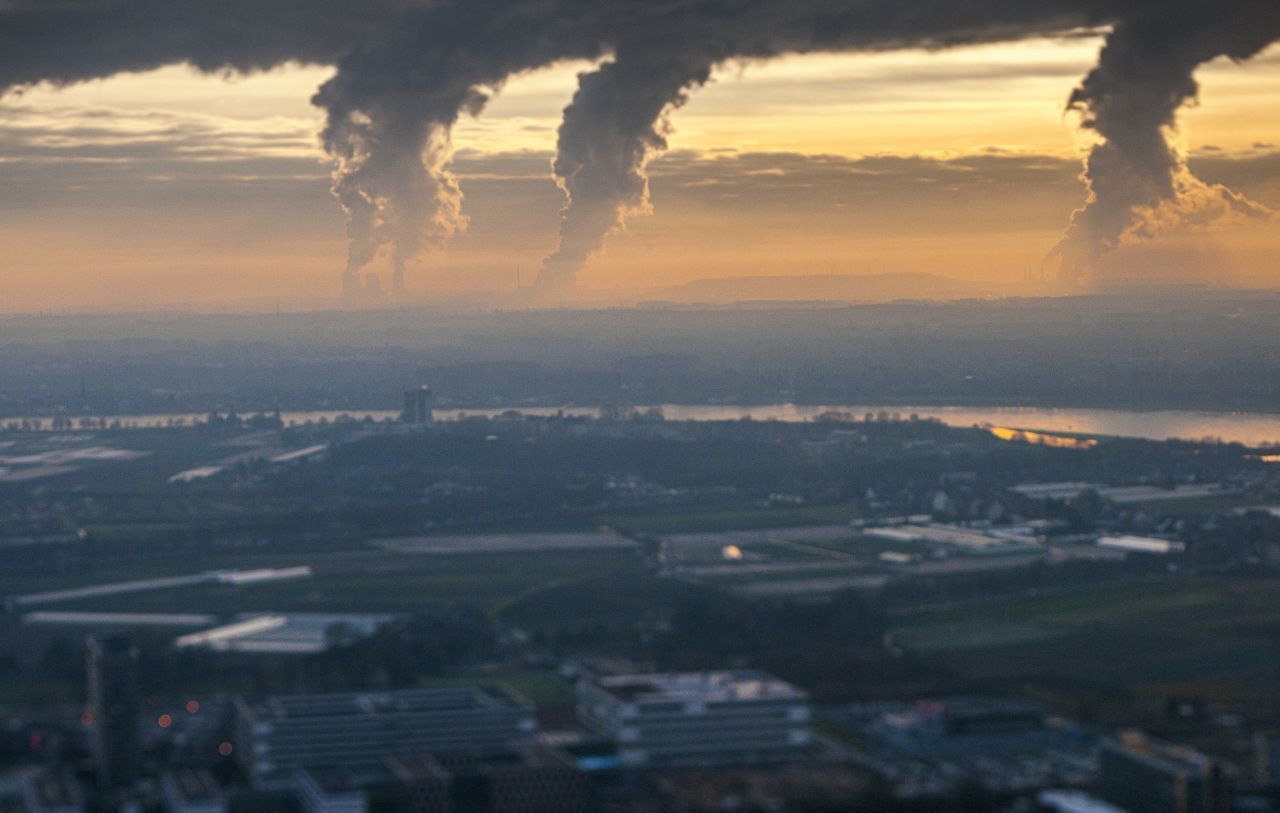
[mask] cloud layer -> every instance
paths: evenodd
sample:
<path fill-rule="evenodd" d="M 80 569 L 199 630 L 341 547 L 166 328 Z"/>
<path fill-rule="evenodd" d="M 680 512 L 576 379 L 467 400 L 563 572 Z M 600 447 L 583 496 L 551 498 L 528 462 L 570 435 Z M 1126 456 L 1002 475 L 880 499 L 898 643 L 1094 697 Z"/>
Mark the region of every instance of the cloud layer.
<path fill-rule="evenodd" d="M 583 75 L 561 128 L 554 170 L 567 196 L 559 247 L 547 259 L 541 280 L 551 290 L 572 285 L 577 271 L 629 213 L 648 208 L 646 163 L 665 148 L 665 117 L 721 65 L 733 60 L 764 60 L 791 53 L 948 47 L 1112 27 L 1100 64 L 1070 99 L 1100 140 L 1088 163 L 1089 202 L 1077 215 L 1059 251 L 1071 275 L 1125 238 L 1168 226 L 1255 211 L 1255 205 L 1226 190 L 1196 182 L 1168 139 L 1178 109 L 1197 94 L 1193 74 L 1198 65 L 1221 55 L 1244 60 L 1280 36 L 1280 7 L 1272 0 L 1186 0 L 1175 7 L 1157 0 L 922 0 L 902 4 L 871 0 L 426 0 L 106 0 L 8 0 L 0 3 L 0 88 L 18 89 L 38 82 L 69 83 L 183 62 L 207 71 L 252 72 L 288 62 L 334 65 L 338 71 L 314 97 L 327 114 L 322 140 L 335 165 L 333 191 L 347 214 L 350 244 L 346 283 L 355 286 L 361 270 L 380 255 L 391 261 L 399 284 L 407 263 L 425 249 L 442 245 L 466 226 L 459 184 L 450 172 L 452 127 L 461 115 L 478 115 L 509 76 L 567 59 L 599 60 L 599 67 Z"/>

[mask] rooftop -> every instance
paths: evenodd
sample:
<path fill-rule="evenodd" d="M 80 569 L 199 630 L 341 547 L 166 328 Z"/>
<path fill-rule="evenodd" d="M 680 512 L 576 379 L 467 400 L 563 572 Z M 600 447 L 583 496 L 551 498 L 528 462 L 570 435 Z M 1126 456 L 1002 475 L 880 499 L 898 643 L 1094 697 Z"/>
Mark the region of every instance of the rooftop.
<path fill-rule="evenodd" d="M 468 774 L 483 774 L 488 775 L 539 768 L 570 769 L 575 765 L 567 756 L 555 749 L 540 745 L 519 745 L 515 746 L 496 746 L 468 749 L 458 749 L 411 755 L 395 755 L 388 757 L 386 764 L 391 773 L 404 783 L 438 779 L 449 775 Z"/>
<path fill-rule="evenodd" d="M 600 688 L 625 701 L 663 701 L 746 702 L 768 700 L 803 700 L 808 698 L 803 691 L 773 676 L 754 670 L 653 674 L 605 677 L 595 681 Z"/>
<path fill-rule="evenodd" d="M 527 710 L 527 704 L 499 687 L 487 685 L 378 692 L 281 695 L 269 698 L 248 706 L 259 721 L 299 718 L 320 718 L 372 716 L 421 712 L 452 711 L 504 707 L 512 709 Z"/>
<path fill-rule="evenodd" d="M 1213 766 L 1213 760 L 1207 756 L 1192 749 L 1150 738 L 1138 732 L 1131 731 L 1122 733 L 1112 748 L 1138 758 L 1150 764 L 1175 772 L 1207 773 Z"/>
<path fill-rule="evenodd" d="M 202 648 L 215 651 L 282 655 L 319 653 L 346 639 L 371 636 L 380 627 L 395 619 L 392 615 L 293 613 L 289 614 L 248 614 L 240 616 L 234 623 L 183 636 L 174 643 L 178 648 Z"/>
<path fill-rule="evenodd" d="M 225 796 L 222 786 L 208 769 L 199 769 L 183 768 L 167 774 L 164 778 L 166 789 L 186 802 L 219 800 Z"/>

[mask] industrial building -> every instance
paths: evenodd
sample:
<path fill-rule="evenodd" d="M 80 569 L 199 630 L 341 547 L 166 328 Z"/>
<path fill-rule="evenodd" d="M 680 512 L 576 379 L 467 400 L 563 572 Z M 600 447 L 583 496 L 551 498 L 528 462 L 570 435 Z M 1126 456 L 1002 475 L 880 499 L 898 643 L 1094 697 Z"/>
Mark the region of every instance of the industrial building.
<path fill-rule="evenodd" d="M 375 634 L 379 628 L 395 620 L 396 616 L 390 615 L 340 613 L 306 613 L 268 614 L 250 613 L 241 615 L 233 623 L 178 637 L 174 644 L 177 649 L 202 649 L 214 652 L 253 655 L 310 655 L 322 653 L 335 646 Z"/>
<path fill-rule="evenodd" d="M 276 787 L 288 784 L 298 769 L 341 765 L 351 771 L 378 770 L 386 756 L 511 743 L 529 738 L 536 732 L 536 718 L 527 702 L 502 689 L 490 686 L 461 687 L 364 693 L 281 695 L 255 703 L 236 698 L 235 753 L 246 776 L 257 786 Z"/>
<path fill-rule="evenodd" d="M 1091 491 L 1103 499 L 1117 505 L 1125 505 L 1154 502 L 1202 499 L 1233 495 L 1238 491 L 1218 483 L 1196 484 L 1185 484 L 1167 488 L 1143 484 L 1111 486 L 1085 482 L 1054 482 L 1050 483 L 1025 483 L 1012 486 L 1009 490 L 1031 500 L 1044 501 L 1067 501 L 1076 499 Z"/>
<path fill-rule="evenodd" d="M 1033 529 L 1017 527 L 1012 528 L 972 527 L 938 523 L 929 523 L 865 528 L 863 533 L 870 538 L 886 542 L 921 545 L 936 545 L 969 554 L 980 555 L 1035 552 L 1041 550 Z"/>
<path fill-rule="evenodd" d="M 582 681 L 578 688 L 578 713 L 581 722 L 588 728 L 616 741 L 620 763 L 627 767 L 667 767 L 744 764 L 801 758 L 811 743 L 809 699 L 803 691 L 776 678 L 757 671 L 722 671 L 716 672 L 652 674 L 595 678 Z"/>
<path fill-rule="evenodd" d="M 1100 547 L 1131 553 L 1166 555 L 1183 552 L 1186 546 L 1181 542 L 1152 537 L 1145 537 L 1128 535 L 1102 536 L 1095 543 Z"/>
<path fill-rule="evenodd" d="M 1194 750 L 1158 741 L 1136 733 L 1128 733 L 1116 740 L 1104 743 L 1101 754 L 1098 790 L 1100 796 L 1131 813 L 1227 813 L 1230 806 L 1228 784 L 1220 763 Z"/>

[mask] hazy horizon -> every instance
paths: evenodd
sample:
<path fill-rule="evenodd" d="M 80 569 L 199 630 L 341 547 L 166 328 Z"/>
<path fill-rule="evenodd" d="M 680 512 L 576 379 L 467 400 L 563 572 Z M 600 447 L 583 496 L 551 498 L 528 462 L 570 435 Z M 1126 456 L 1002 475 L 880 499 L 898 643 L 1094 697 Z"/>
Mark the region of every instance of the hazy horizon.
<path fill-rule="evenodd" d="M 622 301 L 708 279 L 795 276 L 796 287 L 781 299 L 806 299 L 805 283 L 818 276 L 929 274 L 985 289 L 1039 289 L 1042 262 L 1085 197 L 1080 158 L 1096 139 L 1081 133 L 1078 114 L 1064 114 L 1064 99 L 1097 59 L 1101 36 L 1076 35 L 927 51 L 905 49 L 873 54 L 810 54 L 722 67 L 669 118 L 668 151 L 655 151 L 648 165 L 650 213 L 631 216 L 584 265 L 577 293 L 557 293 L 552 302 L 613 296 Z M 0 195 L 4 312 L 233 307 L 312 306 L 338 296 L 347 250 L 343 213 L 328 192 L 330 165 L 318 141 L 322 113 L 307 100 L 333 70 L 292 65 L 245 77 L 207 77 L 178 65 L 57 88 L 42 83 L 0 101 Z M 555 248 L 564 197 L 551 172 L 559 113 L 589 62 L 569 61 L 514 76 L 478 118 L 463 117 L 454 130 L 452 168 L 460 183 L 467 228 L 438 250 L 424 246 L 408 265 L 407 297 L 415 303 L 504 294 L 532 284 L 545 256 Z M 1217 59 L 1197 71 L 1201 102 L 1180 112 L 1175 140 L 1198 176 L 1273 209 L 1280 208 L 1280 118 L 1280 51 L 1275 46 L 1243 65 Z M 1280 247 L 1280 232 L 1271 221 L 1225 218 L 1132 240 L 1100 260 L 1094 278 L 1105 284 L 1176 284 L 1268 288 L 1280 283 L 1272 258 Z M 381 254 L 366 270 L 391 283 L 389 260 Z"/>

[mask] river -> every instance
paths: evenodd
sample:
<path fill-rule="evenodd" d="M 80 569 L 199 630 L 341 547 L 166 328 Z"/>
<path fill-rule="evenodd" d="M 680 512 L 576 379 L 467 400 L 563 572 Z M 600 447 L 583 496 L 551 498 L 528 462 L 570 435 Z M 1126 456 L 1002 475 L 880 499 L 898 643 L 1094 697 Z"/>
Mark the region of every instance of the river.
<path fill-rule="evenodd" d="M 748 419 L 804 422 L 831 410 L 861 416 L 867 413 L 934 418 L 953 426 L 994 425 L 1050 432 L 1145 438 L 1159 440 L 1176 438 L 1190 440 L 1213 438 L 1255 446 L 1280 444 L 1280 414 L 1214 411 L 1093 409 L 995 406 L 991 407 L 848 405 L 807 405 L 783 404 L 743 406 L 665 404 L 659 407 L 667 419 L 703 421 Z M 73 418 L 74 429 L 95 429 L 104 426 L 127 428 L 148 428 L 197 425 L 208 418 L 203 413 L 106 416 L 86 420 Z M 343 417 L 380 421 L 397 418 L 397 410 L 352 410 L 348 411 L 287 411 L 280 414 L 287 426 L 336 420 Z M 600 412 L 595 407 L 514 407 L 521 413 L 544 416 L 557 414 L 595 416 Z M 53 418 L 0 418 L 0 428 L 37 428 L 46 432 L 53 429 Z M 493 416 L 508 410 L 500 409 L 436 409 L 437 419 L 452 420 L 468 416 Z"/>

